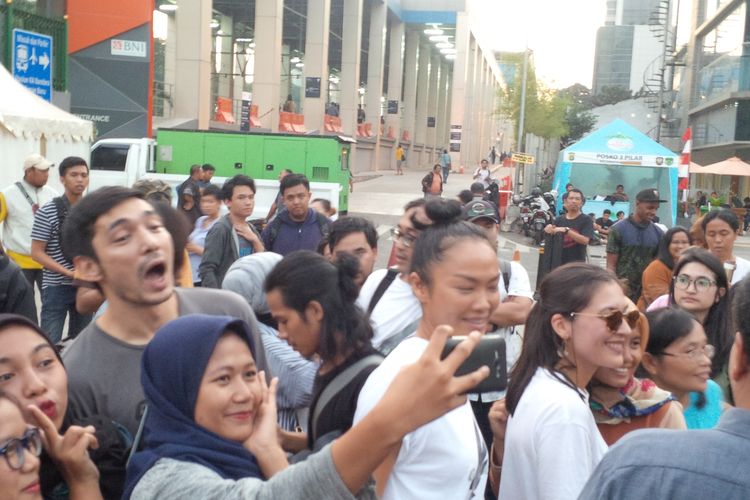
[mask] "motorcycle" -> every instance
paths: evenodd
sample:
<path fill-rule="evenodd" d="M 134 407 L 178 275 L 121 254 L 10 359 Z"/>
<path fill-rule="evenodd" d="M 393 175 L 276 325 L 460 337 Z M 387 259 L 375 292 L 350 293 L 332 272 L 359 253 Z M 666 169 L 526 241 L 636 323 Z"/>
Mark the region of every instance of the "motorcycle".
<path fill-rule="evenodd" d="M 554 211 L 555 197 L 553 192 L 542 193 L 536 189 L 531 193 L 533 194 L 523 197 L 516 195 L 513 199 L 514 204 L 519 207 L 519 222 L 521 231 L 526 237 L 531 237 L 535 245 L 539 245 L 544 238 L 544 228 L 554 220 Z"/>

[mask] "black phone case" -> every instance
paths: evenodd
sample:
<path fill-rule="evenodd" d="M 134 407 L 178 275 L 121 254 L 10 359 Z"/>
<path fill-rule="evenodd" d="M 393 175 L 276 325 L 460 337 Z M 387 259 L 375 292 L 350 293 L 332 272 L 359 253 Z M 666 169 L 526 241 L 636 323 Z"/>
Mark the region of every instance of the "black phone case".
<path fill-rule="evenodd" d="M 456 371 L 456 376 L 464 375 L 472 372 L 482 366 L 488 366 L 490 370 L 490 375 L 470 391 L 474 393 L 485 393 L 505 390 L 507 386 L 506 347 L 505 340 L 498 334 L 487 334 L 482 337 L 479 344 L 469 356 Z M 447 357 L 452 350 L 467 337 L 455 336 L 448 339 L 442 354 L 442 358 Z"/>

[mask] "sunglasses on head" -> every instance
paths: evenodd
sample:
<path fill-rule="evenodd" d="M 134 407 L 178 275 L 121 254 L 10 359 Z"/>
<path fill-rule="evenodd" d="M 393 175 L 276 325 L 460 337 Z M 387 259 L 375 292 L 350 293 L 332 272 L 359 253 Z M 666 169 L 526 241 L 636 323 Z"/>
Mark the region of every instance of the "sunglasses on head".
<path fill-rule="evenodd" d="M 612 331 L 616 331 L 622 323 L 623 318 L 631 329 L 635 327 L 640 317 L 640 312 L 637 310 L 626 312 L 619 311 L 614 311 L 608 314 L 575 312 L 568 314 L 571 318 L 578 316 L 592 316 L 600 318 L 604 320 L 608 328 Z"/>

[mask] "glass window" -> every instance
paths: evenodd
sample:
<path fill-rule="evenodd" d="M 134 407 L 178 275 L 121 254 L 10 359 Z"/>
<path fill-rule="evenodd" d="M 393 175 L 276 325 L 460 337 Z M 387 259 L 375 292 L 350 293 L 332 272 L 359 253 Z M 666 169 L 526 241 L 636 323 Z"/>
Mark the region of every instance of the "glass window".
<path fill-rule="evenodd" d="M 91 155 L 91 170 L 108 171 L 115 171 L 124 172 L 125 170 L 129 148 L 128 146 L 101 145 L 94 150 Z"/>

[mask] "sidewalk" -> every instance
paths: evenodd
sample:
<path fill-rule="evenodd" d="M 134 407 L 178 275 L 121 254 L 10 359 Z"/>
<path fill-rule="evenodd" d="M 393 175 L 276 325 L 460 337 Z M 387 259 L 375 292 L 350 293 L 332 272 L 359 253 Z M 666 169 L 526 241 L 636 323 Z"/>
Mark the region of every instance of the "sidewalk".
<path fill-rule="evenodd" d="M 395 171 L 389 170 L 364 173 L 354 178 L 354 190 L 349 197 L 349 212 L 356 213 L 400 216 L 404 205 L 414 199 L 424 197 L 421 188 L 421 179 L 429 173 L 429 169 L 419 170 L 404 169 L 404 176 L 396 176 Z M 462 189 L 468 189 L 472 181 L 471 175 L 467 173 L 461 174 L 454 172 L 449 175 L 448 182 L 444 187 L 443 197 L 454 198 Z"/>

